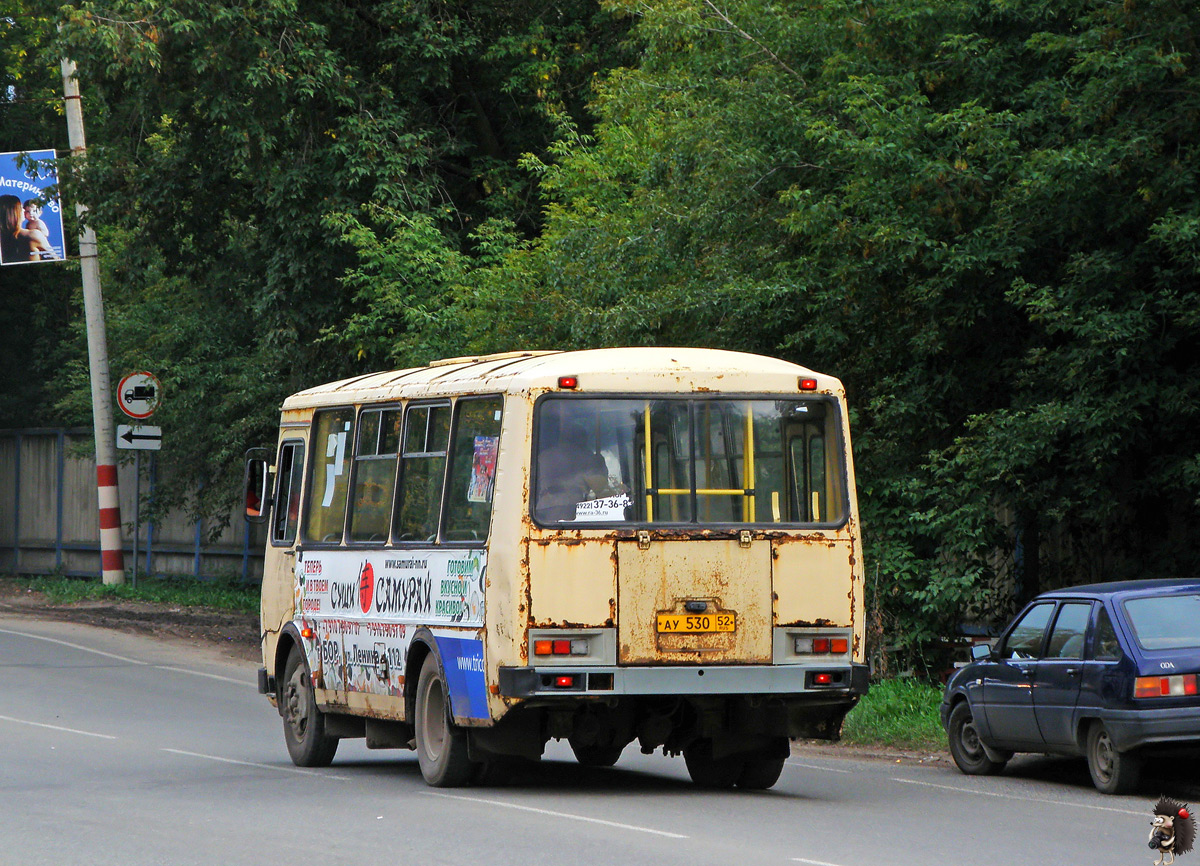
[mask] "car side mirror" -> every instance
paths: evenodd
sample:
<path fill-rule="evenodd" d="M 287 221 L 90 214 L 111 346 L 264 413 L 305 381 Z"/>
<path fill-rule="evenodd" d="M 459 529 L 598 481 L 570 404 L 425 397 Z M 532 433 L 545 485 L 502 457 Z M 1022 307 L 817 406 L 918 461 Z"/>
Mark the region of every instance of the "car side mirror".
<path fill-rule="evenodd" d="M 993 647 L 989 644 L 981 643 L 972 645 L 971 650 L 971 656 L 973 661 L 984 661 L 993 658 L 994 652 Z"/>

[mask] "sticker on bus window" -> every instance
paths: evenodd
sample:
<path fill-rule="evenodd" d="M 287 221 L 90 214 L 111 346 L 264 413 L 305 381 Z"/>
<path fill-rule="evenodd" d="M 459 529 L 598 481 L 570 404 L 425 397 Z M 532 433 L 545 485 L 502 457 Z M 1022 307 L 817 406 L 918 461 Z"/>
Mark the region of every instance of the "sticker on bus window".
<path fill-rule="evenodd" d="M 630 497 L 626 493 L 613 496 L 577 503 L 575 507 L 575 521 L 589 522 L 610 521 L 623 521 L 625 517 L 625 509 L 632 504 Z"/>
<path fill-rule="evenodd" d="M 474 451 L 471 475 L 466 499 L 471 502 L 490 502 L 493 481 L 495 476 L 498 447 L 498 437 L 488 436 L 476 436 L 474 440 Z"/>

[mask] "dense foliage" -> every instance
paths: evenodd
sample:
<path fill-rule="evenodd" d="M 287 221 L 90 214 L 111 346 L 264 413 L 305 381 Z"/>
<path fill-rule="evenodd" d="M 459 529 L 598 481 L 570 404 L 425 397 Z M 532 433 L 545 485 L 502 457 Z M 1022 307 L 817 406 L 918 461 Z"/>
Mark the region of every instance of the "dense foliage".
<path fill-rule="evenodd" d="M 717 0 L 497 3 L 115 0 L 65 7 L 61 42 L 83 69 L 93 152 L 81 187 L 109 249 L 110 339 L 121 362 L 161 370 L 173 394 L 164 427 L 185 432 L 175 458 L 217 498 L 227 497 L 241 448 L 266 438 L 279 397 L 297 387 L 367 369 L 477 351 L 553 346 L 701 343 L 783 356 L 841 377 L 850 392 L 874 617 L 889 643 L 922 647 L 966 617 L 993 618 L 1044 586 L 1095 579 L 1195 572 L 1199 558 L 1200 466 L 1197 275 L 1200 267 L 1198 7 L 1182 0 L 832 0 L 818 4 Z M 7 74 L 49 62 L 48 35 L 11 27 L 3 50 Z M 59 379 L 64 394 L 80 393 L 76 379 Z"/>

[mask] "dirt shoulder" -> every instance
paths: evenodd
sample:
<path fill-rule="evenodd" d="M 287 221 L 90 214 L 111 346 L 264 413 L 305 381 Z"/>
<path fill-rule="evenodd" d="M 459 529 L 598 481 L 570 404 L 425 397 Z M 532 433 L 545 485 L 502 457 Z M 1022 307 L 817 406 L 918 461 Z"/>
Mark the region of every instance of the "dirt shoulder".
<path fill-rule="evenodd" d="M 948 751 L 938 750 L 918 750 L 904 749 L 882 745 L 864 745 L 841 742 L 832 743 L 820 740 L 795 740 L 791 748 L 793 756 L 828 757 L 842 759 L 855 759 L 890 762 L 900 764 L 914 764 L 938 766 L 953 765 Z"/>
<path fill-rule="evenodd" d="M 19 582 L 8 578 L 0 578 L 0 614 L 67 621 L 218 648 L 229 657 L 250 661 L 260 659 L 259 624 L 257 615 L 205 608 L 120 600 L 93 600 L 64 604 L 53 603 L 44 594 L 36 592 Z"/>

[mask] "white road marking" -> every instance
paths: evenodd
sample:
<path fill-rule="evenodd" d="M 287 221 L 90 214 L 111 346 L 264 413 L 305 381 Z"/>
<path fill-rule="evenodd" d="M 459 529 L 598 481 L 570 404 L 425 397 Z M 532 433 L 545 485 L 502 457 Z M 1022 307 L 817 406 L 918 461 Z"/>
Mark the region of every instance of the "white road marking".
<path fill-rule="evenodd" d="M 178 755 L 208 760 L 223 763 L 296 774 L 317 776 L 323 779 L 329 779 L 341 781 L 351 781 L 351 778 L 301 768 L 289 767 L 239 760 L 182 750 L 167 748 L 162 748 L 161 751 Z"/>
<path fill-rule="evenodd" d="M 6 629 L 0 629 L 0 633 L 14 635 L 47 642 L 109 658 L 129 664 L 149 667 L 155 669 L 203 677 L 245 686 L 253 686 L 254 682 L 211 673 L 166 665 L 162 665 L 114 654 L 71 642 L 24 632 Z"/>
<path fill-rule="evenodd" d="M 964 787 L 946 785 L 897 777 L 893 777 L 892 781 L 950 791 L 1035 803 L 1040 803 L 1118 813 L 1143 817 L 1147 812 L 1100 806 L 1057 799 L 1032 797 L 1011 794 L 1000 792 L 983 791 Z"/>
<path fill-rule="evenodd" d="M 131 664 L 149 666 L 150 663 L 106 652 L 67 641 L 19 631 L 4 629 L 0 629 L 0 633 L 14 635 L 47 642 L 98 655 Z"/>
<path fill-rule="evenodd" d="M 66 727 L 42 723 L 0 715 L 0 721 L 5 721 L 52 730 L 92 737 L 113 740 L 119 739 L 115 736 L 80 730 Z"/>
<path fill-rule="evenodd" d="M 198 676 L 248 687 L 256 687 L 256 683 L 246 680 L 195 670 L 164 665 L 150 665 L 155 669 Z"/>
<path fill-rule="evenodd" d="M 688 839 L 686 835 L 591 817 L 521 805 L 503 801 L 426 791 L 427 795 L 467 802 L 490 805 L 554 817 L 596 824 L 613 828 L 639 832 L 662 836 L 675 839 Z"/>
<path fill-rule="evenodd" d="M 823 861 L 800 858 L 792 858 L 793 862 L 797 862 L 807 864 L 811 864 L 811 866 L 840 866 L 840 864 L 836 864 Z"/>
<path fill-rule="evenodd" d="M 851 774 L 852 771 L 843 769 L 811 764 L 789 759 L 785 761 L 786 765 L 809 769 L 812 769 L 841 774 Z M 818 861 L 803 861 L 816 863 Z"/>

